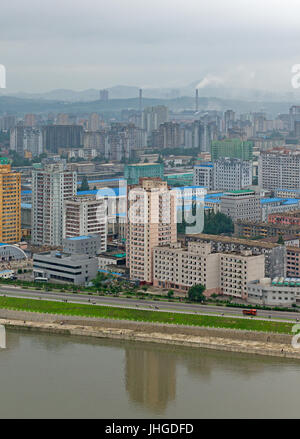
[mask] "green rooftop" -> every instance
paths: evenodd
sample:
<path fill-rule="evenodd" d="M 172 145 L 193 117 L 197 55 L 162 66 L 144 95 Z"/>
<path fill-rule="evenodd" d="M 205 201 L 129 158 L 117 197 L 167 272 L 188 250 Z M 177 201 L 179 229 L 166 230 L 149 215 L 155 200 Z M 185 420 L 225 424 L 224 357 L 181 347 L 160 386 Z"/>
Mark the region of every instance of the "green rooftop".
<path fill-rule="evenodd" d="M 225 194 L 252 194 L 256 193 L 252 190 L 237 190 L 233 191 L 226 191 Z"/>

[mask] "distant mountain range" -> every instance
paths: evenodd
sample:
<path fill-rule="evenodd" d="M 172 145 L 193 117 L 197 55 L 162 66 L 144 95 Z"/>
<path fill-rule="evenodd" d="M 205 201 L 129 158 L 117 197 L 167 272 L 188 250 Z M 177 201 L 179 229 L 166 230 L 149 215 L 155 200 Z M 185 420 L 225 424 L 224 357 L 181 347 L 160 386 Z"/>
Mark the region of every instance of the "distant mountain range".
<path fill-rule="evenodd" d="M 139 99 L 136 97 L 132 98 L 110 99 L 107 101 L 96 100 L 84 101 L 76 101 L 70 102 L 65 99 L 47 100 L 44 98 L 23 98 L 4 95 L 0 96 L 0 114 L 11 114 L 24 115 L 24 113 L 40 113 L 45 114 L 50 112 L 59 113 L 71 113 L 84 116 L 92 112 L 106 113 L 110 117 L 114 117 L 115 114 L 126 109 L 139 109 Z M 280 113 L 287 113 L 291 105 L 296 103 L 292 101 L 288 102 L 260 101 L 253 100 L 253 101 L 211 97 L 199 97 L 199 110 L 205 111 L 210 110 L 224 111 L 228 109 L 232 109 L 239 113 L 254 111 L 264 111 L 271 117 L 275 117 Z M 158 105 L 167 105 L 171 111 L 195 110 L 195 98 L 186 96 L 171 99 L 155 98 L 143 98 L 143 107 Z"/>
<path fill-rule="evenodd" d="M 293 91 L 287 93 L 267 92 L 269 91 L 227 87 L 221 84 L 213 86 L 209 84 L 205 85 L 206 82 L 205 79 L 195 81 L 185 86 L 174 88 L 143 88 L 143 97 L 151 99 L 175 99 L 181 97 L 193 97 L 195 94 L 195 89 L 199 86 L 199 97 L 213 97 L 223 99 L 267 102 L 293 101 L 296 97 L 300 101 L 300 94 Z M 99 100 L 99 89 L 90 89 L 79 91 L 64 89 L 57 89 L 48 92 L 40 93 L 27 93 L 23 92 L 13 93 L 9 93 L 5 90 L 0 90 L 0 96 L 9 96 L 17 98 L 27 99 L 70 102 L 87 102 Z M 109 91 L 109 99 L 133 99 L 139 96 L 139 86 L 117 85 L 106 89 Z"/>

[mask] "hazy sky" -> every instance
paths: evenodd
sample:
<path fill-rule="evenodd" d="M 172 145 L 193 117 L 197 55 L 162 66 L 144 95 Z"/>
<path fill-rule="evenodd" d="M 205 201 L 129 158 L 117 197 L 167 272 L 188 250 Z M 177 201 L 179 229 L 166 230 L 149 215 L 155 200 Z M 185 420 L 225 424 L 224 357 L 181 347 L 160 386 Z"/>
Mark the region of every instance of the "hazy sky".
<path fill-rule="evenodd" d="M 118 84 L 148 87 L 166 86 L 175 88 L 196 80 L 204 80 L 201 85 L 218 83 L 229 86 L 283 90 L 291 90 L 291 68 L 293 64 L 300 64 L 300 0 L 99 0 L 9 0 L 1 2 L 0 19 L 0 63 L 7 67 L 7 91 L 45 91 L 57 88 L 71 88 L 79 90 L 90 88 L 103 88 Z"/>

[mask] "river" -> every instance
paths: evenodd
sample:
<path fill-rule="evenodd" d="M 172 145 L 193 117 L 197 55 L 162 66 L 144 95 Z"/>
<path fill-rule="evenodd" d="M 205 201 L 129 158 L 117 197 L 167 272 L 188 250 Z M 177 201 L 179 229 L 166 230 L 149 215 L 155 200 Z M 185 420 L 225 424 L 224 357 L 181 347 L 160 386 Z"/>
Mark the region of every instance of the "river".
<path fill-rule="evenodd" d="M 0 418 L 205 418 L 291 418 L 300 416 L 300 361 L 200 349 L 173 347 L 173 346 L 93 339 L 9 330 L 7 334 L 7 349 L 0 349 Z"/>

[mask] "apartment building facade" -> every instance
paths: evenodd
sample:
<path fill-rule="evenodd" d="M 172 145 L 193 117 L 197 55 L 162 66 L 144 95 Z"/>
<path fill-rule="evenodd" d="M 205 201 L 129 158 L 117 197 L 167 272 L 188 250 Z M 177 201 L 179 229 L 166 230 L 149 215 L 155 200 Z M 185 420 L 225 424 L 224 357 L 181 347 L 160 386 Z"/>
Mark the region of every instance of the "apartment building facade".
<path fill-rule="evenodd" d="M 158 178 L 144 178 L 140 180 L 140 185 L 128 187 L 128 210 L 127 239 L 126 243 L 127 251 L 127 265 L 130 271 L 130 278 L 139 280 L 143 282 L 152 283 L 153 279 L 153 253 L 154 247 L 169 244 L 177 241 L 177 230 L 176 193 L 169 190 L 166 182 Z"/>
<path fill-rule="evenodd" d="M 236 191 L 230 191 L 221 196 L 220 212 L 230 217 L 234 222 L 240 219 L 246 219 L 252 221 L 260 221 L 261 217 L 261 209 L 260 196 L 253 191 L 241 190 Z"/>
<path fill-rule="evenodd" d="M 186 246 L 190 242 L 204 242 L 211 243 L 213 252 L 222 253 L 239 253 L 250 250 L 253 255 L 265 255 L 265 273 L 263 277 L 269 277 L 273 278 L 277 276 L 285 276 L 286 258 L 285 246 L 273 243 L 255 240 L 242 239 L 234 237 L 204 234 L 191 235 L 187 235 L 183 238 Z"/>
<path fill-rule="evenodd" d="M 63 226 L 64 204 L 65 200 L 69 199 L 75 196 L 77 189 L 77 177 L 75 172 L 66 170 L 66 164 L 62 162 L 44 164 L 44 169 L 34 169 L 32 172 L 32 243 L 36 245 L 42 245 L 61 246 L 63 237 Z"/>
<path fill-rule="evenodd" d="M 205 285 L 206 289 L 205 294 L 208 296 L 214 293 L 226 295 L 233 297 L 242 298 L 247 298 L 247 283 L 255 279 L 260 275 L 264 275 L 265 268 L 264 264 L 265 258 L 263 254 L 255 255 L 249 250 L 238 253 L 223 253 L 213 252 L 212 244 L 207 242 L 189 242 L 187 247 L 181 247 L 181 243 L 172 244 L 154 249 L 154 273 L 153 282 L 154 286 L 161 288 L 171 288 L 183 293 L 187 293 L 190 287 L 196 284 L 200 284 Z"/>
<path fill-rule="evenodd" d="M 106 203 L 104 199 L 97 199 L 96 196 L 75 196 L 64 201 L 63 223 L 63 238 L 72 238 L 89 235 L 99 235 L 101 242 L 100 251 L 105 252 L 107 248 L 107 214 Z"/>
<path fill-rule="evenodd" d="M 15 243 L 21 240 L 21 174 L 11 170 L 11 166 L 6 158 L 0 158 L 0 242 L 10 244 Z"/>
<path fill-rule="evenodd" d="M 214 162 L 213 175 L 213 190 L 224 190 L 228 191 L 239 190 L 247 188 L 252 185 L 252 162 L 239 159 L 231 158 L 220 158 Z"/>
<path fill-rule="evenodd" d="M 278 224 L 259 222 L 255 222 L 247 220 L 238 220 L 234 224 L 234 232 L 235 236 L 247 238 L 251 239 L 252 238 L 258 237 L 262 238 L 267 237 L 272 237 L 282 235 L 287 235 L 294 236 L 292 235 L 300 236 L 300 226 L 296 225 L 292 225 Z"/>
<path fill-rule="evenodd" d="M 194 167 L 194 184 L 204 186 L 209 190 L 223 190 L 227 191 L 240 190 L 247 188 L 252 185 L 252 162 L 233 158 L 224 158 L 224 157 L 212 162 L 205 162 Z"/>
<path fill-rule="evenodd" d="M 296 150 L 290 150 L 282 148 L 277 148 L 275 149 L 261 152 L 259 157 L 258 166 L 258 181 L 260 188 L 272 190 L 290 189 L 291 190 L 300 189 L 300 152 Z"/>

